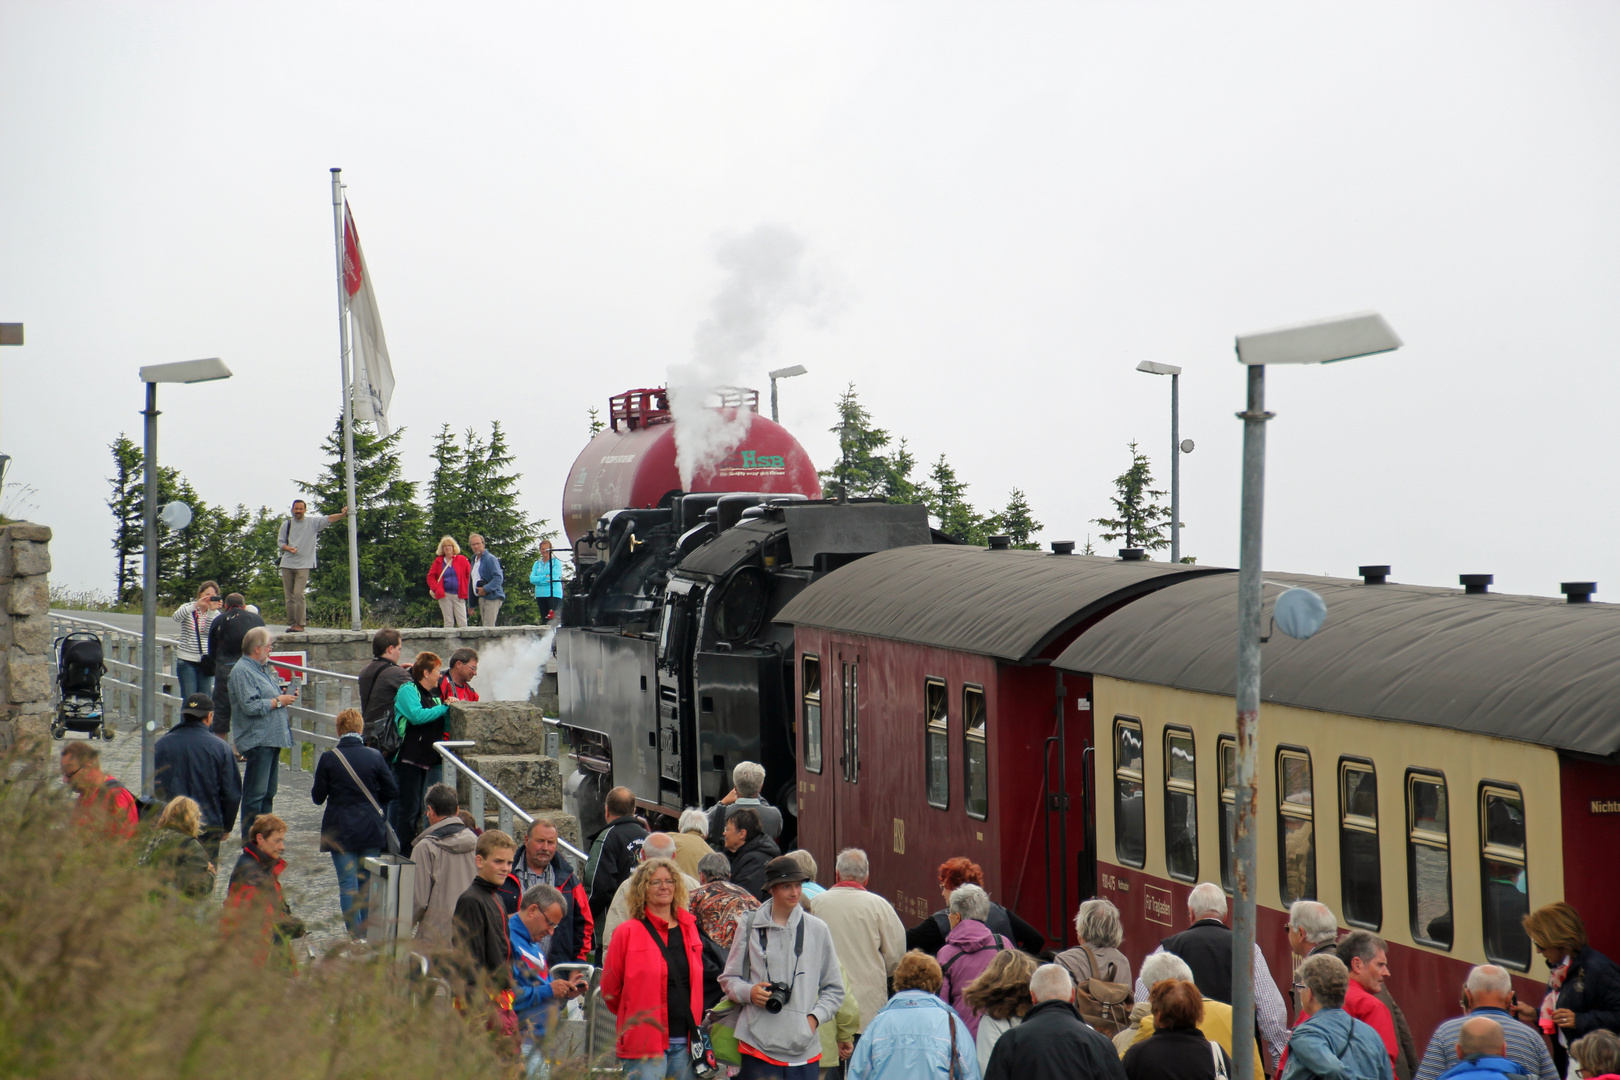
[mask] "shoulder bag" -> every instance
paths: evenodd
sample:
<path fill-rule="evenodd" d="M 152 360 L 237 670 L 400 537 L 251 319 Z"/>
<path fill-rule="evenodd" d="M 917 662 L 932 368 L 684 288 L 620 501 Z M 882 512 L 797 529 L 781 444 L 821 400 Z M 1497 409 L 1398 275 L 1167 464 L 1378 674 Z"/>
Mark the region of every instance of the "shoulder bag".
<path fill-rule="evenodd" d="M 1075 1004 L 1081 1018 L 1101 1034 L 1112 1037 L 1128 1024 L 1133 990 L 1129 985 L 1100 978 L 1097 960 L 1089 945 L 1082 943 L 1081 948 L 1086 952 L 1091 976 L 1077 986 Z M 1112 963 L 1108 973 L 1111 977 L 1115 973 Z"/>
<path fill-rule="evenodd" d="M 948 1080 L 957 1080 L 958 1074 L 958 1055 L 956 1043 L 957 1031 L 957 1017 L 954 1007 L 950 1007 L 947 1002 L 947 1008 L 949 1019 L 950 1036 L 948 1050 Z"/>
<path fill-rule="evenodd" d="M 376 800 L 338 747 L 334 747 L 331 752 L 335 755 L 380 818 L 385 829 L 385 847 L 388 854 L 397 856 L 401 854 L 401 845 L 397 834 Z"/>
<path fill-rule="evenodd" d="M 682 1004 L 687 1015 L 687 1050 L 693 1070 L 699 1080 L 710 1080 L 721 1074 L 721 1066 L 709 1036 L 697 1018 L 692 1015 L 689 996 Z M 684 952 L 677 957 L 672 953 L 669 942 L 660 937 L 649 918 L 644 915 L 641 921 L 655 945 L 659 947 L 665 958 L 667 968 L 679 961 L 687 964 L 688 960 Z M 702 969 L 697 974 L 698 987 L 691 987 L 701 993 Z M 667 1003 L 667 1007 L 673 1007 L 673 1003 Z M 689 983 L 692 976 L 688 970 Z"/>
<path fill-rule="evenodd" d="M 208 641 L 202 638 L 198 618 L 194 606 L 191 615 L 194 628 L 194 636 L 198 643 L 200 659 L 197 666 L 200 674 L 204 677 L 212 677 L 215 673 L 215 659 L 208 647 Z"/>
<path fill-rule="evenodd" d="M 1228 1074 L 1225 1063 L 1225 1056 L 1220 1045 L 1213 1040 L 1207 1040 L 1212 1054 L 1215 1080 L 1229 1080 Z"/>

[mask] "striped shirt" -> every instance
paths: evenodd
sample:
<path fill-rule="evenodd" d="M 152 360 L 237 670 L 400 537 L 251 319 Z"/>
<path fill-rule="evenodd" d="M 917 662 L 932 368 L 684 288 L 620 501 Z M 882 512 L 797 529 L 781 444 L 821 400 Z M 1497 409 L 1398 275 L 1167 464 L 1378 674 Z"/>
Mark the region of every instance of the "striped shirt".
<path fill-rule="evenodd" d="M 177 651 L 178 658 L 195 663 L 200 662 L 207 649 L 209 627 L 219 612 L 214 611 L 202 612 L 197 610 L 197 603 L 194 601 L 181 605 L 172 615 L 179 628 Z"/>
<path fill-rule="evenodd" d="M 1493 1008 L 1477 1008 L 1467 1015 L 1446 1020 L 1437 1026 L 1413 1080 L 1434 1080 L 1457 1063 L 1456 1047 L 1462 1026 L 1469 1017 L 1481 1016 L 1493 1018 L 1501 1025 L 1506 1039 L 1507 1057 L 1521 1066 L 1531 1076 L 1543 1080 L 1558 1080 L 1558 1076 L 1544 1040 L 1539 1031 L 1521 1022 L 1504 1010 Z"/>

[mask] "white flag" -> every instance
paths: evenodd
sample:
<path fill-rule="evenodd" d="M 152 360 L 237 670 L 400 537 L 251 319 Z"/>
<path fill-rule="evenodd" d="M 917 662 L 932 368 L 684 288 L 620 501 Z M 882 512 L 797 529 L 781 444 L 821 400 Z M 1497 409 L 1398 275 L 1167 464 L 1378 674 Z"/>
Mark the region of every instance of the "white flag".
<path fill-rule="evenodd" d="M 352 345 L 354 356 L 354 418 L 373 422 L 381 436 L 389 435 L 387 411 L 394 387 L 392 369 L 379 315 L 375 293 L 364 260 L 351 211 L 345 201 L 344 286 L 349 299 Z"/>

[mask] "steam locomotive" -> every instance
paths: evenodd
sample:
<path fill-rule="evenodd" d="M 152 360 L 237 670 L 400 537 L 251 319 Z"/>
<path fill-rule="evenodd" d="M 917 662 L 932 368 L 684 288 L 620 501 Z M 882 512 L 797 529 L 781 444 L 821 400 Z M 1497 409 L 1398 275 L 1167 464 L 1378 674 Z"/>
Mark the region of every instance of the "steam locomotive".
<path fill-rule="evenodd" d="M 716 408 L 747 433 L 725 459 L 698 470 L 686 491 L 676 466 L 675 426 L 665 389 L 637 389 L 611 397 L 608 422 L 574 462 L 566 485 L 564 521 L 577 572 L 564 591 L 563 626 L 556 637 L 561 721 L 579 766 L 565 788 L 566 804 L 588 837 L 604 824 L 602 803 L 609 786 L 628 787 L 642 810 L 656 817 L 675 817 L 684 806 L 710 806 L 731 788 L 730 770 L 743 759 L 757 761 L 767 769 L 766 797 L 784 814 L 783 842 L 793 842 L 797 818 L 792 629 L 774 620 L 781 608 L 805 587 L 834 570 L 873 552 L 946 540 L 931 530 L 924 507 L 871 501 L 825 502 L 813 464 L 789 432 L 758 413 L 758 394 L 749 390 L 724 391 Z"/>

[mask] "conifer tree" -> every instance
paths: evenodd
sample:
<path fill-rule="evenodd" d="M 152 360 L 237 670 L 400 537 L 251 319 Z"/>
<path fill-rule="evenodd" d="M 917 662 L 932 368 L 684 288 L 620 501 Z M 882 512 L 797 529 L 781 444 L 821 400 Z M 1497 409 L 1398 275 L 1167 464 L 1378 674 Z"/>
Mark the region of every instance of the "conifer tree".
<path fill-rule="evenodd" d="M 1042 530 L 1044 526 L 1033 518 L 1025 493 L 1016 487 L 1010 492 L 1006 508 L 997 515 L 997 531 L 1009 536 L 1013 548 L 1027 550 L 1037 550 L 1039 545 L 1031 541 L 1031 537 Z"/>
<path fill-rule="evenodd" d="M 114 595 L 118 603 L 132 603 L 141 582 L 141 556 L 144 540 L 142 515 L 144 453 L 122 432 L 110 447 L 114 462 L 113 476 L 107 478 L 112 492 L 106 504 L 112 512 L 115 524 L 112 544 L 115 554 L 115 584 Z"/>
<path fill-rule="evenodd" d="M 960 480 L 942 453 L 931 469 L 928 480 L 924 487 L 924 499 L 941 532 L 961 543 L 979 546 L 985 546 L 996 520 L 978 515 L 966 498 L 965 493 L 968 485 Z"/>
<path fill-rule="evenodd" d="M 1123 539 L 1127 548 L 1140 548 L 1146 551 L 1160 550 L 1171 546 L 1168 538 L 1169 512 L 1164 505 L 1154 501 L 1166 493 L 1151 487 L 1153 481 L 1148 457 L 1139 451 L 1137 443 L 1133 440 L 1128 445 L 1132 458 L 1132 466 L 1114 480 L 1116 492 L 1110 499 L 1115 508 L 1116 517 L 1092 519 L 1105 530 L 1098 535 L 1105 543 Z"/>

